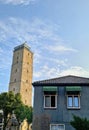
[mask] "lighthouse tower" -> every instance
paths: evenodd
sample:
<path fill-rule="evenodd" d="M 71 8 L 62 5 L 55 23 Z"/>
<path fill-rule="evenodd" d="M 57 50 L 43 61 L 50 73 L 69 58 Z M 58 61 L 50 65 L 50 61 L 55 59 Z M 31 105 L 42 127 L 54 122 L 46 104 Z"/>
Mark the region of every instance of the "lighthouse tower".
<path fill-rule="evenodd" d="M 15 93 L 13 94 L 20 93 L 22 101 L 25 105 L 31 106 L 32 104 L 32 82 L 33 66 L 33 53 L 31 51 L 29 46 L 25 43 L 23 44 L 18 46 L 14 48 L 13 54 L 13 58 L 11 70 L 10 80 L 9 87 L 9 91 L 13 91 Z"/>

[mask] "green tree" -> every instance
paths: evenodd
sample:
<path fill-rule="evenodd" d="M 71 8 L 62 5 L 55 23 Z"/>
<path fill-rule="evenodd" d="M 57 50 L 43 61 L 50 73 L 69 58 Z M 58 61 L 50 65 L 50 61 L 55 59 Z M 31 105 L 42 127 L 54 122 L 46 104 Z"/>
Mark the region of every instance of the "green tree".
<path fill-rule="evenodd" d="M 4 130 L 7 124 L 8 120 L 7 121 L 8 117 L 7 119 L 8 114 L 11 114 L 14 109 L 18 109 L 16 108 L 21 104 L 22 104 L 21 98 L 19 94 L 14 95 L 13 92 L 3 92 L 5 93 L 1 93 L 0 96 L 0 109 L 3 110 L 4 122 Z"/>
<path fill-rule="evenodd" d="M 0 109 L 3 110 L 3 115 L 4 113 L 3 117 L 4 115 L 4 130 L 7 124 L 8 120 L 7 116 L 8 118 L 8 114 L 11 115 L 13 110 L 14 110 L 15 113 L 18 120 L 19 121 L 24 121 L 22 120 L 27 119 L 28 123 L 31 123 L 32 121 L 32 107 L 29 107 L 25 105 L 22 103 L 20 94 L 13 95 L 15 94 L 12 92 L 3 92 L 5 93 L 1 93 L 0 96 Z"/>
<path fill-rule="evenodd" d="M 77 130 L 89 130 L 89 120 L 86 118 L 81 118 L 77 116 L 73 115 L 73 120 L 69 123 Z"/>
<path fill-rule="evenodd" d="M 24 119 L 28 119 L 27 120 L 29 124 L 32 123 L 32 115 L 33 111 L 32 107 L 29 107 L 25 105 L 21 104 L 15 111 L 16 116 L 18 120 L 22 122 Z"/>

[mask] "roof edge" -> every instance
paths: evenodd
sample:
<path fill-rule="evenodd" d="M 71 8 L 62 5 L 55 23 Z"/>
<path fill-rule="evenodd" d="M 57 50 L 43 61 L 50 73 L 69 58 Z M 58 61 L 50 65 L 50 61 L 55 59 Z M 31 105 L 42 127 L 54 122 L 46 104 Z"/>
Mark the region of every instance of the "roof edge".
<path fill-rule="evenodd" d="M 47 82 L 52 80 L 57 80 L 57 79 L 60 79 L 61 80 L 61 78 L 66 78 L 67 77 L 81 78 L 81 79 L 86 79 L 89 80 L 89 78 L 86 77 L 75 76 L 75 75 L 66 75 L 67 76 L 57 77 L 57 78 L 46 79 L 46 80 L 39 80 L 39 81 L 36 81 L 32 83 L 33 86 L 42 85 L 42 84 L 51 84 L 52 86 L 53 84 L 61 84 L 61 83 L 46 83 Z M 89 84 L 84 82 L 84 84 Z M 44 81 L 45 83 L 43 83 Z M 70 83 L 68 83 L 69 85 Z M 75 84 L 74 82 L 73 84 Z M 64 84 L 64 83 L 63 83 Z M 67 84 L 67 83 L 66 84 Z M 83 84 L 83 83 L 82 84 Z"/>
<path fill-rule="evenodd" d="M 89 86 L 89 83 L 53 83 L 55 84 L 51 83 L 47 83 L 43 84 L 45 83 L 40 84 L 42 83 L 36 84 L 32 83 L 33 87 L 34 87 L 38 86 L 36 87 L 44 86 L 63 86 L 61 87 L 66 86 L 77 86 L 75 85 L 80 86 Z"/>

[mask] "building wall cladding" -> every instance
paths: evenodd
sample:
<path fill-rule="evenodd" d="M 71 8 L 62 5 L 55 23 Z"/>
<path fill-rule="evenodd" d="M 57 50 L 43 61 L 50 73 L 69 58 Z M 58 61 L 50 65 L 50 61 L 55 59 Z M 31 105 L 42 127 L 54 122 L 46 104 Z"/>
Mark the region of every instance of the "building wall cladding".
<path fill-rule="evenodd" d="M 65 88 L 67 86 L 58 86 L 58 90 L 57 103 L 57 108 L 55 109 L 50 109 L 44 108 L 44 95 L 42 86 L 37 86 L 36 88 L 35 86 L 34 95 L 34 104 L 35 108 L 34 106 L 33 119 L 33 130 L 50 130 L 50 124 L 64 124 L 65 126 L 65 130 L 70 130 L 68 129 L 74 130 L 74 129 L 70 124 L 70 122 L 73 118 L 73 114 L 81 117 L 85 117 L 89 119 L 89 102 L 88 104 L 89 100 L 89 86 L 81 86 L 82 90 L 81 89 L 80 104 L 80 109 L 68 109 L 67 106 L 67 100 Z M 45 122 L 45 117 L 47 118 Z"/>

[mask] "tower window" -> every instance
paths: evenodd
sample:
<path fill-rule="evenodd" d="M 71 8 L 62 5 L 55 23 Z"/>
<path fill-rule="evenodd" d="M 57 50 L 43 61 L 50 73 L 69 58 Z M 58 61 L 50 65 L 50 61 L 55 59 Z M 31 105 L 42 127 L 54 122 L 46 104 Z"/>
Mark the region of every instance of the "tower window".
<path fill-rule="evenodd" d="M 13 81 L 16 82 L 16 79 Z"/>
<path fill-rule="evenodd" d="M 19 58 L 17 55 L 17 60 Z"/>
<path fill-rule="evenodd" d="M 17 69 L 15 69 L 15 74 L 17 71 Z"/>
<path fill-rule="evenodd" d="M 27 102 L 27 100 L 25 100 L 25 105 Z"/>
<path fill-rule="evenodd" d="M 13 91 L 15 91 L 15 88 L 13 88 Z"/>
<path fill-rule="evenodd" d="M 28 83 L 28 80 L 26 80 L 26 83 Z"/>

